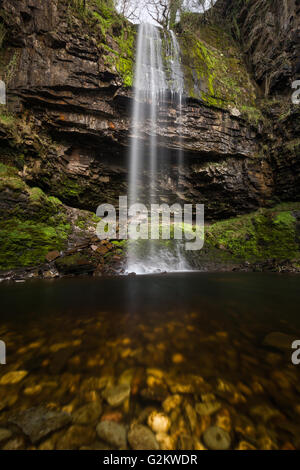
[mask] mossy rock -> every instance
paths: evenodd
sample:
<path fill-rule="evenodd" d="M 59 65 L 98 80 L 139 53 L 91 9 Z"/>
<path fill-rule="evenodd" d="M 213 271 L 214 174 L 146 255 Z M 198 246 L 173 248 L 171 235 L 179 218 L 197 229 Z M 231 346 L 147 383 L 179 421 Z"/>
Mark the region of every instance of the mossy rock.
<path fill-rule="evenodd" d="M 65 247 L 70 229 L 70 225 L 67 224 L 63 225 L 51 226 L 44 223 L 40 223 L 30 220 L 25 221 L 17 218 L 12 218 L 5 221 L 0 221 L 0 269 L 3 270 L 19 267 L 25 267 L 37 265 L 45 262 L 45 255 L 49 252 L 55 250 L 60 250 Z"/>
<path fill-rule="evenodd" d="M 96 268 L 96 264 L 89 258 L 83 254 L 79 253 L 75 253 L 75 254 L 62 257 L 56 260 L 55 264 L 59 272 L 63 274 L 79 274 L 92 273 Z"/>
<path fill-rule="evenodd" d="M 300 239 L 298 231 L 298 223 L 300 207 L 300 203 L 286 203 L 277 206 L 271 209 L 261 209 L 253 213 L 214 223 L 205 228 L 205 240 L 203 249 L 195 254 L 199 259 L 209 257 L 215 260 L 241 262 L 256 262 L 272 260 L 282 261 L 285 260 L 295 260 L 300 259 Z"/>
<path fill-rule="evenodd" d="M 261 118 L 261 114 L 256 105 L 256 87 L 250 76 L 244 63 L 242 53 L 233 39 L 228 33 L 219 26 L 209 25 L 203 25 L 195 31 L 190 31 L 180 34 L 178 38 L 180 43 L 182 54 L 182 60 L 185 78 L 186 92 L 188 96 L 202 100 L 207 104 L 215 107 L 227 109 L 231 107 L 237 107 L 241 113 L 248 117 L 248 113 L 252 120 L 256 121 Z"/>

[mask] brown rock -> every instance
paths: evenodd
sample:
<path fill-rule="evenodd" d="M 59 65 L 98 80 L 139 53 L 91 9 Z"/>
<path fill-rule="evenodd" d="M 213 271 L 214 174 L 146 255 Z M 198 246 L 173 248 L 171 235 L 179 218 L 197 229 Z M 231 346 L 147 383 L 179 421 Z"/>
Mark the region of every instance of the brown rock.
<path fill-rule="evenodd" d="M 51 262 L 58 258 L 60 255 L 60 253 L 56 250 L 57 251 L 52 251 L 47 253 L 45 257 L 48 262 Z"/>

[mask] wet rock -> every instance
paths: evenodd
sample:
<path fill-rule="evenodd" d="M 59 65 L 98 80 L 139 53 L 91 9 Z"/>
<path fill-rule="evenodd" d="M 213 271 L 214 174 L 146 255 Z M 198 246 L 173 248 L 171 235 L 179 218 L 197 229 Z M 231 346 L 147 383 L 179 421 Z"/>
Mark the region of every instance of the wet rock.
<path fill-rule="evenodd" d="M 203 435 L 203 439 L 204 443 L 208 449 L 213 450 L 226 450 L 230 448 L 231 443 L 231 439 L 229 433 L 220 428 L 216 426 L 211 426 L 205 431 Z"/>
<path fill-rule="evenodd" d="M 192 407 L 190 403 L 185 403 L 184 409 L 192 432 L 196 427 L 197 421 L 197 417 L 195 409 Z"/>
<path fill-rule="evenodd" d="M 238 108 L 234 107 L 229 107 L 229 111 L 231 115 L 237 117 L 241 116 L 241 113 Z"/>
<path fill-rule="evenodd" d="M 263 435 L 258 441 L 258 443 L 260 450 L 278 450 L 278 448 L 277 444 L 270 436 L 266 435 Z"/>
<path fill-rule="evenodd" d="M 101 403 L 97 401 L 95 401 L 87 404 L 76 410 L 73 414 L 73 419 L 74 423 L 79 424 L 90 424 L 96 422 L 100 416 L 102 411 Z"/>
<path fill-rule="evenodd" d="M 215 425 L 223 429 L 228 432 L 232 431 L 231 430 L 231 419 L 229 411 L 226 409 L 224 409 L 220 411 L 216 416 Z"/>
<path fill-rule="evenodd" d="M 27 387 L 23 390 L 24 395 L 31 396 L 39 394 L 42 390 L 42 386 L 40 385 L 35 385 L 37 386 Z"/>
<path fill-rule="evenodd" d="M 179 439 L 179 449 L 182 450 L 192 450 L 193 448 L 193 438 L 188 434 L 180 434 Z"/>
<path fill-rule="evenodd" d="M 241 441 L 236 448 L 236 450 L 256 450 L 256 448 L 250 443 L 246 441 Z"/>
<path fill-rule="evenodd" d="M 281 389 L 286 390 L 290 389 L 292 385 L 293 379 L 293 378 L 290 374 L 285 372 L 286 371 L 274 371 L 271 373 L 271 377 L 272 379 Z"/>
<path fill-rule="evenodd" d="M 116 407 L 122 404 L 130 395 L 130 386 L 125 384 L 122 384 L 115 387 L 112 387 L 104 390 L 102 394 L 103 398 L 105 398 L 109 405 L 113 407 Z"/>
<path fill-rule="evenodd" d="M 267 363 L 273 366 L 276 366 L 281 362 L 282 358 L 282 354 L 278 353 L 270 352 L 266 355 L 265 361 L 266 360 Z"/>
<path fill-rule="evenodd" d="M 147 384 L 150 388 L 159 387 L 164 387 L 164 384 L 162 380 L 156 377 L 150 375 L 150 376 L 147 377 Z"/>
<path fill-rule="evenodd" d="M 125 385 L 129 387 L 130 387 L 134 376 L 134 369 L 132 368 L 133 369 L 128 369 L 123 372 L 119 378 L 119 385 Z"/>
<path fill-rule="evenodd" d="M 122 418 L 123 416 L 121 412 L 109 412 L 107 413 L 106 413 L 101 417 L 101 421 L 113 421 L 118 423 L 118 422 L 122 421 Z"/>
<path fill-rule="evenodd" d="M 247 386 L 241 382 L 240 381 L 237 385 L 238 390 L 245 395 L 250 395 L 248 396 L 252 395 L 252 390 Z"/>
<path fill-rule="evenodd" d="M 196 439 L 194 439 L 194 449 L 197 450 L 207 450 L 201 442 Z"/>
<path fill-rule="evenodd" d="M 175 364 L 179 364 L 183 362 L 184 362 L 185 359 L 184 358 L 182 354 L 177 353 L 172 356 L 172 362 Z"/>
<path fill-rule="evenodd" d="M 77 449 L 94 441 L 96 437 L 95 429 L 90 427 L 75 424 L 71 426 L 63 435 L 57 442 L 56 447 L 57 450 L 73 450 Z"/>
<path fill-rule="evenodd" d="M 126 449 L 126 430 L 124 425 L 111 421 L 101 421 L 97 426 L 96 430 L 98 437 L 107 443 L 117 448 L 122 449 Z"/>
<path fill-rule="evenodd" d="M 56 250 L 54 251 L 48 252 L 45 257 L 45 259 L 49 262 L 51 262 L 58 258 L 60 255 L 60 253 Z"/>
<path fill-rule="evenodd" d="M 173 450 L 175 449 L 175 445 L 174 438 L 171 436 L 165 433 L 159 433 L 156 435 L 156 439 L 159 444 L 161 450 Z"/>
<path fill-rule="evenodd" d="M 130 445 L 133 450 L 158 450 L 159 446 L 154 434 L 150 429 L 145 426 L 141 425 L 134 425 L 130 430 L 128 434 L 128 441 Z"/>
<path fill-rule="evenodd" d="M 12 432 L 9 430 L 4 428 L 0 428 L 0 444 L 1 444 L 6 441 L 12 436 Z"/>
<path fill-rule="evenodd" d="M 203 393 L 202 392 L 201 397 L 202 402 L 206 402 L 204 403 L 211 402 L 215 402 L 216 400 L 216 396 L 212 393 Z"/>
<path fill-rule="evenodd" d="M 148 426 L 156 433 L 167 433 L 171 425 L 171 422 L 169 417 L 163 413 L 160 413 L 156 411 L 153 411 L 148 417 Z"/>
<path fill-rule="evenodd" d="M 296 450 L 294 446 L 289 442 L 286 442 L 281 448 L 280 450 Z"/>
<path fill-rule="evenodd" d="M 171 392 L 176 395 L 177 394 L 190 394 L 195 393 L 196 390 L 194 384 L 185 382 L 186 381 L 171 382 L 170 380 L 169 384 Z"/>
<path fill-rule="evenodd" d="M 211 422 L 212 420 L 210 415 L 205 415 L 207 416 L 201 416 L 200 419 L 200 423 L 198 420 L 197 427 L 197 431 L 198 435 L 202 435 L 211 425 Z"/>
<path fill-rule="evenodd" d="M 9 419 L 9 422 L 16 425 L 28 436 L 32 443 L 36 443 L 51 433 L 68 425 L 71 421 L 71 416 L 63 412 L 50 410 L 42 406 L 37 406 L 39 407 L 31 408 Z"/>
<path fill-rule="evenodd" d="M 112 377 L 108 376 L 104 376 L 99 378 L 97 377 L 90 377 L 86 379 L 83 380 L 80 387 L 80 391 L 85 392 L 85 391 L 100 390 L 108 386 L 108 385 L 112 383 Z"/>
<path fill-rule="evenodd" d="M 14 405 L 18 399 L 18 395 L 16 394 L 11 394 L 13 395 L 5 396 L 0 396 L 0 411 L 1 411 Z"/>
<path fill-rule="evenodd" d="M 66 256 L 56 259 L 55 263 L 56 267 L 60 273 L 65 275 L 70 274 L 76 275 L 83 274 L 91 273 L 95 271 L 97 266 L 91 260 L 79 253 L 74 254 Z"/>
<path fill-rule="evenodd" d="M 168 394 L 168 390 L 165 384 L 161 383 L 162 384 L 156 383 L 158 384 L 152 384 L 152 386 L 150 387 L 144 388 L 140 393 L 143 398 L 147 400 L 155 401 L 159 401 L 160 402 L 166 399 L 166 398 Z"/>
<path fill-rule="evenodd" d="M 260 418 L 264 423 L 268 423 L 267 422 L 275 417 L 280 417 L 281 415 L 280 411 L 267 405 L 263 404 L 262 405 L 258 405 L 250 409 L 250 413 L 252 416 L 256 416 Z"/>
<path fill-rule="evenodd" d="M 148 368 L 146 372 L 147 372 L 147 375 L 155 377 L 158 379 L 162 380 L 165 374 L 164 373 L 162 370 L 154 368 Z"/>
<path fill-rule="evenodd" d="M 23 437 L 22 436 L 18 436 L 8 441 L 2 448 L 2 450 L 24 450 L 25 448 L 25 441 Z"/>
<path fill-rule="evenodd" d="M 84 446 L 80 447 L 80 450 L 113 450 L 112 447 L 113 446 L 110 446 L 106 443 L 105 442 L 101 442 L 97 441 L 88 446 Z"/>
<path fill-rule="evenodd" d="M 182 398 L 180 395 L 176 394 L 177 395 L 173 395 L 166 398 L 162 404 L 162 406 L 164 410 L 166 413 L 170 413 L 173 409 L 179 407 L 182 400 Z"/>
<path fill-rule="evenodd" d="M 221 403 L 214 401 L 215 402 L 211 402 L 197 403 L 195 406 L 196 412 L 201 416 L 211 415 L 218 411 L 221 407 Z"/>
<path fill-rule="evenodd" d="M 263 345 L 273 347 L 277 349 L 285 351 L 291 349 L 292 342 L 296 339 L 295 336 L 289 335 L 279 332 L 272 332 L 265 337 L 263 341 Z"/>
<path fill-rule="evenodd" d="M 0 380 L 0 385 L 12 385 L 18 383 L 23 380 L 23 379 L 28 373 L 29 372 L 22 370 L 18 370 L 20 371 L 15 371 L 9 372 L 2 376 L 2 377 Z"/>

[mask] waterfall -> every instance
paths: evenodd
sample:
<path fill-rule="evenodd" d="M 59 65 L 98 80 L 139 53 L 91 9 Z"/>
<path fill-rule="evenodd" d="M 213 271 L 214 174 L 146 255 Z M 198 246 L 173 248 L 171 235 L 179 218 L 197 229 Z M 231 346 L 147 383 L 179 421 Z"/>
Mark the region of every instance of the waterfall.
<path fill-rule="evenodd" d="M 180 61 L 180 48 L 173 30 L 167 32 L 168 37 L 165 41 L 167 45 L 166 58 L 168 66 L 164 63 L 162 52 L 163 48 L 162 33 L 161 29 L 150 24 L 139 24 L 134 83 L 134 102 L 132 112 L 132 134 L 130 146 L 129 183 L 129 205 L 144 202 L 149 208 L 150 204 L 159 203 L 159 189 L 157 185 L 157 175 L 159 159 L 163 156 L 158 154 L 158 112 L 166 106 L 169 95 L 179 110 L 179 114 L 177 118 L 177 129 L 181 137 L 181 113 L 184 82 Z M 186 263 L 183 258 L 177 241 L 173 241 L 173 247 L 155 240 L 129 241 L 127 272 L 144 273 L 185 270 L 187 269 Z M 178 152 L 178 168 L 182 166 L 182 151 L 181 148 Z"/>

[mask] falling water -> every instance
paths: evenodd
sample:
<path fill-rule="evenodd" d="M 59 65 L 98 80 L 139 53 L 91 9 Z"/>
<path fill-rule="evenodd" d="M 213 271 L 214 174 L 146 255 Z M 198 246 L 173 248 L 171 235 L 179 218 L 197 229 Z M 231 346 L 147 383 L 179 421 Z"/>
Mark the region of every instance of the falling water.
<path fill-rule="evenodd" d="M 172 100 L 179 106 L 178 131 L 181 136 L 181 113 L 184 82 L 180 62 L 180 49 L 175 35 L 173 31 L 168 32 L 170 39 L 167 54 L 169 58 L 170 77 L 166 72 L 162 57 L 162 44 L 161 30 L 153 25 L 149 24 L 143 24 L 139 26 L 134 87 L 134 102 L 132 114 L 132 137 L 130 149 L 129 188 L 129 205 L 146 201 L 149 210 L 150 204 L 159 203 L 157 182 L 158 150 L 157 134 L 158 128 L 158 114 L 161 107 L 166 106 L 167 96 L 171 93 Z M 144 273 L 187 270 L 186 263 L 181 254 L 179 245 L 175 240 L 171 249 L 162 243 L 150 240 L 142 241 L 129 243 L 127 272 Z M 178 154 L 179 166 L 182 166 L 182 151 L 178 150 Z"/>

